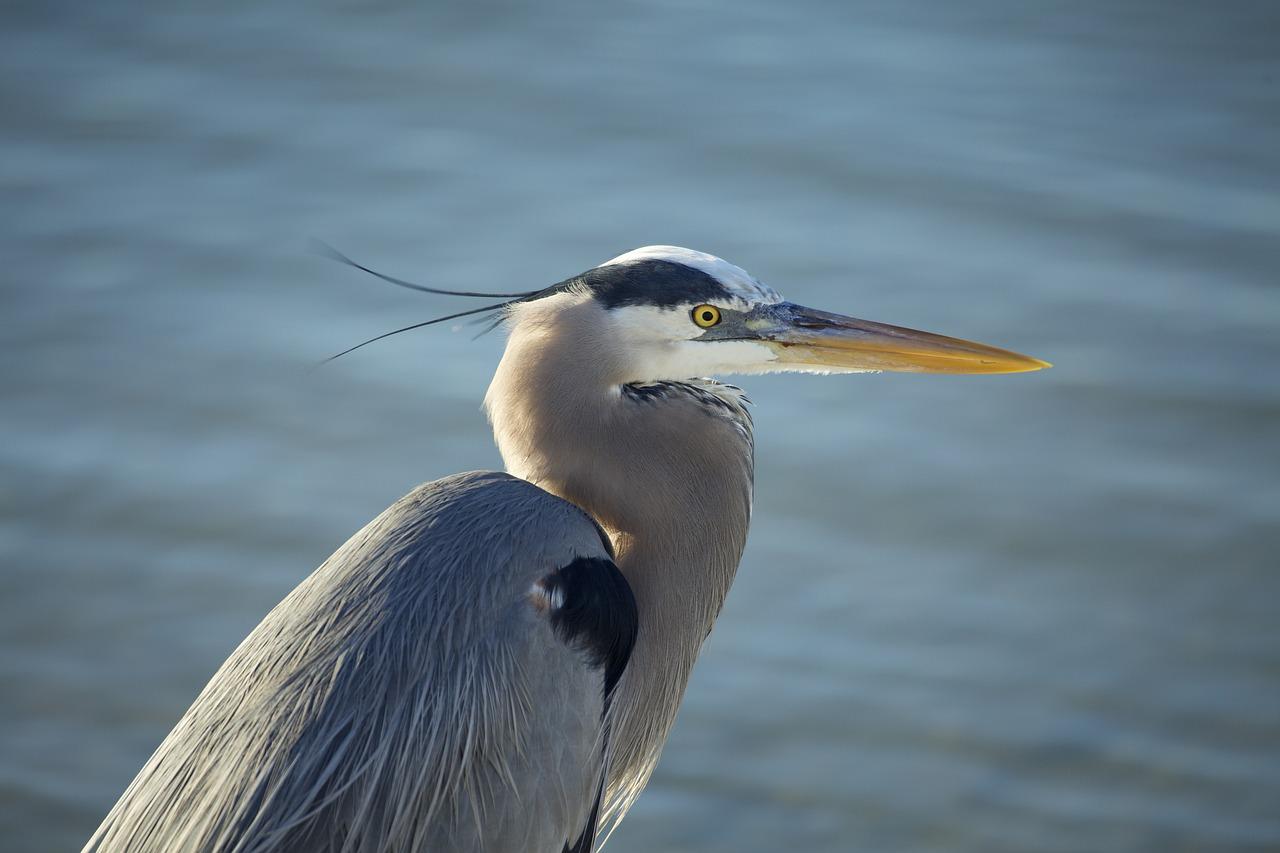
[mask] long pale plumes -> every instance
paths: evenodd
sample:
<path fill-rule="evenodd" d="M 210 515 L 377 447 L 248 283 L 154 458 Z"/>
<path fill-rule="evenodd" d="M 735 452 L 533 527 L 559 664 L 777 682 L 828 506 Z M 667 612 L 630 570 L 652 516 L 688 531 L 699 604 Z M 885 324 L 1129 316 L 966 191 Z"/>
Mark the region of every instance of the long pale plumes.
<path fill-rule="evenodd" d="M 522 850 L 528 842 L 559 850 L 567 830 L 585 824 L 602 768 L 599 677 L 548 632 L 512 619 L 510 590 L 524 590 L 547 569 L 580 553 L 607 556 L 595 528 L 578 510 L 521 481 L 498 474 L 463 475 L 419 488 L 370 523 L 273 610 L 227 661 L 136 778 L 85 849 L 96 851 L 221 850 L 248 851 Z M 494 530 L 495 516 L 528 523 Z M 561 701 L 564 689 L 582 698 L 576 706 Z M 540 813 L 540 822 L 528 821 L 531 806 Z"/>

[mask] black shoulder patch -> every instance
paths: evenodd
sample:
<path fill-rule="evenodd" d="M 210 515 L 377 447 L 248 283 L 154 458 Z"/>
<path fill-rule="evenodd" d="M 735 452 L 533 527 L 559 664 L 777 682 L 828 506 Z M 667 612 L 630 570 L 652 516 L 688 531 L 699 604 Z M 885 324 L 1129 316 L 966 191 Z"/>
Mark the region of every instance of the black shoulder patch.
<path fill-rule="evenodd" d="M 701 270 L 671 261 L 649 259 L 598 267 L 581 274 L 575 279 L 588 288 L 606 309 L 635 305 L 645 305 L 663 308 L 675 307 L 684 304 L 722 301 L 730 297 L 730 293 L 716 278 Z"/>
<path fill-rule="evenodd" d="M 628 664 L 638 630 L 638 614 L 634 597 L 628 582 L 611 560 L 581 557 L 543 578 L 540 582 L 548 601 L 552 602 L 548 613 L 552 626 L 562 641 L 589 654 L 592 665 L 604 669 L 606 701 Z"/>

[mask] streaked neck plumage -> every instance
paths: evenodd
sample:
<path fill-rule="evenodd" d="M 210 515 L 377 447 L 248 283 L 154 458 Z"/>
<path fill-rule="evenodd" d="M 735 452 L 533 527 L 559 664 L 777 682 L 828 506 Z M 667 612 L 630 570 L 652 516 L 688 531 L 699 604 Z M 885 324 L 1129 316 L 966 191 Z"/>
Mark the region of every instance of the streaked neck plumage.
<path fill-rule="evenodd" d="M 484 402 L 508 471 L 580 506 L 596 519 L 613 539 L 618 565 L 632 587 L 641 619 L 637 643 L 613 701 L 612 762 L 604 823 L 617 820 L 646 783 L 677 712 L 693 663 L 728 593 L 745 544 L 750 517 L 753 457 L 749 418 L 735 389 L 710 383 L 644 383 L 629 375 L 625 353 L 598 357 L 616 351 L 605 310 L 581 294 L 568 293 L 521 307 L 511 321 L 511 337 Z"/>

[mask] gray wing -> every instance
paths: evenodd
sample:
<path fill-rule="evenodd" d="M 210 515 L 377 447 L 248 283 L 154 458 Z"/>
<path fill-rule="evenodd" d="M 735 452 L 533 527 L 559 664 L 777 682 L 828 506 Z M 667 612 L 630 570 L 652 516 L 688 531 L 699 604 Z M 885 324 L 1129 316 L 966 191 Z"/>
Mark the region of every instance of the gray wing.
<path fill-rule="evenodd" d="M 499 473 L 470 473 L 422 485 L 363 528 L 277 606 L 228 659 L 146 764 L 86 846 L 86 851 L 561 851 L 591 849 L 607 751 L 604 717 L 609 691 L 626 665 L 636 629 L 635 603 L 599 529 L 580 509 L 521 480 Z"/>

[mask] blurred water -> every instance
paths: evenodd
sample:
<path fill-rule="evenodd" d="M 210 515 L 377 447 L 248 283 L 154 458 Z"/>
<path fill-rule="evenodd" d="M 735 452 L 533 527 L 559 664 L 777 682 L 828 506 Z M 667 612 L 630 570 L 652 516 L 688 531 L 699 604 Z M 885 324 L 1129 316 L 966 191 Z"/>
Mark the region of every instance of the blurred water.
<path fill-rule="evenodd" d="M 398 337 L 312 373 L 311 363 L 356 341 L 457 304 L 385 288 L 306 253 L 306 238 L 322 237 L 385 270 L 449 287 L 536 288 L 647 242 L 690 245 L 733 259 L 799 302 L 1007 345 L 1057 362 L 1047 374 L 986 379 L 909 377 L 761 378 L 746 383 L 757 404 L 758 508 L 746 559 L 655 780 L 610 847 L 614 850 L 1134 851 L 1275 849 L 1280 843 L 1280 487 L 1275 452 L 1280 399 L 1280 13 L 1269 3 L 770 3 L 754 0 L 635 4 L 173 4 L 8 4 L 0 40 L 0 106 L 3 110 L 0 343 L 0 834 L 11 851 L 77 848 L 224 656 L 276 601 L 362 523 L 416 483 L 461 469 L 499 466 L 478 405 L 502 341 L 437 330 Z"/>

